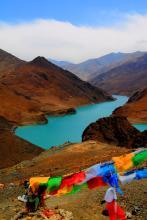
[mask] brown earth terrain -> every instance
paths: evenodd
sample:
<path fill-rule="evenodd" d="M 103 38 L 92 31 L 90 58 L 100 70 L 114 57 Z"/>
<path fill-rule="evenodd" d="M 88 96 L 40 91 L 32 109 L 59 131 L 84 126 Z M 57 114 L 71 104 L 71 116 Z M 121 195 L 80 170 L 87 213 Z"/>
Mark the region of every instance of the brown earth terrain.
<path fill-rule="evenodd" d="M 21 65 L 22 64 L 26 62 L 24 61 L 23 61 L 7 52 L 1 49 L 0 50 L 0 78 L 4 76 L 4 75 L 9 73 L 13 71 L 16 67 L 17 66 Z"/>
<path fill-rule="evenodd" d="M 84 143 L 68 144 L 45 151 L 38 147 L 30 143 L 15 136 L 14 131 L 16 125 L 35 123 L 46 123 L 45 115 L 50 114 L 60 114 L 75 113 L 74 108 L 79 105 L 113 100 L 112 97 L 102 90 L 92 86 L 90 84 L 83 81 L 71 73 L 60 68 L 49 62 L 44 57 L 38 57 L 30 62 L 22 61 L 12 55 L 0 50 L 0 100 L 1 101 L 0 110 L 0 184 L 4 184 L 4 188 L 0 188 L 0 220 L 10 220 L 24 205 L 17 200 L 17 196 L 23 194 L 24 190 L 22 186 L 23 181 L 33 176 L 49 176 L 68 175 L 66 174 L 77 172 L 94 164 L 106 161 L 111 160 L 112 156 L 117 156 L 131 152 L 132 147 L 140 147 L 146 146 L 146 131 L 142 133 L 132 127 L 124 117 L 118 117 L 114 116 L 107 119 L 100 119 L 103 121 L 94 123 L 94 127 L 91 128 L 83 134 Z M 108 219 L 101 215 L 102 207 L 99 202 L 103 199 L 106 188 L 98 190 L 84 190 L 74 195 L 61 197 L 51 197 L 46 200 L 47 207 L 52 208 L 58 207 L 73 212 L 74 219 L 95 220 Z M 145 209 L 145 190 L 146 180 L 134 182 L 124 187 L 125 197 L 119 199 L 121 204 L 127 211 L 132 211 L 136 205 L 139 209 L 136 215 L 131 218 L 135 220 L 144 220 L 146 216 Z M 133 98 L 133 102 L 140 99 Z"/>
<path fill-rule="evenodd" d="M 143 89 L 146 88 L 147 84 L 147 54 L 126 63 L 116 67 L 90 80 L 91 83 L 96 86 L 103 89 L 112 94 L 119 94 L 131 96 L 130 95 L 141 88 Z"/>
<path fill-rule="evenodd" d="M 0 168 L 11 166 L 23 160 L 30 159 L 42 152 L 43 150 L 32 144 L 19 138 L 14 135 L 14 126 L 18 125 L 34 123 L 46 123 L 47 121 L 45 115 L 48 114 L 54 115 L 61 114 L 71 114 L 75 113 L 74 107 L 90 103 L 101 102 L 108 100 L 113 100 L 113 98 L 103 91 L 92 86 L 88 83 L 81 80 L 71 73 L 60 68 L 49 62 L 44 57 L 39 57 L 30 62 L 25 62 L 10 54 L 0 49 L 0 126 Z M 10 152 L 11 156 L 8 156 Z"/>
<path fill-rule="evenodd" d="M 67 144 L 60 147 L 50 149 L 41 153 L 40 155 L 31 160 L 24 161 L 12 167 L 3 169 L 0 170 L 0 181 L 5 183 L 10 182 L 21 181 L 27 179 L 32 176 L 43 175 L 49 175 L 53 176 L 62 175 L 70 173 L 73 173 L 97 163 L 111 160 L 112 155 L 117 156 L 121 155 L 121 154 L 130 152 L 130 149 L 118 147 L 116 146 L 103 143 L 94 141 L 88 141 L 83 143 L 71 144 Z M 5 174 L 3 177 L 3 172 Z"/>
<path fill-rule="evenodd" d="M 132 122 L 133 123 L 147 123 L 147 88 L 143 90 L 140 90 L 134 93 L 129 99 L 127 103 L 123 106 L 116 109 L 113 113 L 115 115 L 120 116 L 124 116 L 128 118 L 128 120 Z"/>
<path fill-rule="evenodd" d="M 83 81 L 73 74 L 58 67 L 42 57 L 36 57 L 33 61 L 29 62 L 24 62 L 7 53 L 0 51 L 1 56 L 0 63 L 0 69 L 4 70 L 0 78 L 0 115 L 4 117 L 10 121 L 17 124 L 28 124 L 37 122 L 37 123 L 46 121 L 44 114 L 51 114 L 59 112 L 66 113 L 70 109 L 80 105 L 84 105 L 90 103 L 94 103 L 113 100 L 112 97 L 102 90 L 92 86 L 88 83 Z M 12 64 L 14 59 L 13 69 L 9 64 L 11 59 Z M 3 66 L 5 66 L 5 71 L 3 67 Z M 7 66 L 7 61 L 8 63 L 8 69 Z"/>
<path fill-rule="evenodd" d="M 0 170 L 0 183 L 4 183 L 5 186 L 4 189 L 0 190 L 0 215 L 1 219 L 6 220 L 10 220 L 12 216 L 16 215 L 25 205 L 16 199 L 18 195 L 22 195 L 24 192 L 22 185 L 23 180 L 25 180 L 32 176 L 50 176 L 48 175 L 55 176 L 62 175 L 80 171 L 82 169 L 84 169 L 94 164 L 102 162 L 111 160 L 112 156 L 117 156 L 128 153 L 132 150 L 124 147 L 120 147 L 99 142 L 93 141 L 88 141 L 78 144 L 71 144 L 57 148 L 51 149 L 42 153 L 37 157 L 29 161 L 25 161 L 15 166 L 8 168 Z M 104 207 L 100 203 L 104 196 L 107 187 L 103 188 L 100 188 L 96 190 L 84 190 L 84 189 L 80 192 L 73 195 L 68 196 L 56 197 L 49 197 L 46 201 L 46 207 L 53 209 L 58 207 L 72 212 L 75 220 L 82 220 L 80 219 L 89 220 L 105 220 L 109 218 L 103 216 L 101 213 Z M 137 206 L 139 210 L 136 215 L 132 216 L 132 219 L 137 220 L 145 220 L 145 203 L 145 189 L 146 181 L 142 179 L 139 183 L 135 181 L 127 185 L 123 188 L 125 195 L 122 197 L 119 196 L 119 202 L 123 208 L 127 211 L 131 212 Z"/>
<path fill-rule="evenodd" d="M 82 141 L 93 140 L 95 140 L 110 144 L 114 144 L 118 146 L 125 146 L 129 148 L 146 147 L 147 145 L 147 131 L 141 132 L 131 125 L 127 119 L 127 118 L 120 116 L 112 116 L 110 117 L 102 118 L 93 123 L 90 124 L 84 131 L 82 137 Z"/>
<path fill-rule="evenodd" d="M 24 160 L 28 160 L 40 154 L 43 150 L 43 149 L 32 144 L 18 137 L 17 138 L 13 132 L 12 133 L 13 128 L 12 124 L 7 121 L 7 120 L 0 116 L 0 169 L 14 165 Z"/>

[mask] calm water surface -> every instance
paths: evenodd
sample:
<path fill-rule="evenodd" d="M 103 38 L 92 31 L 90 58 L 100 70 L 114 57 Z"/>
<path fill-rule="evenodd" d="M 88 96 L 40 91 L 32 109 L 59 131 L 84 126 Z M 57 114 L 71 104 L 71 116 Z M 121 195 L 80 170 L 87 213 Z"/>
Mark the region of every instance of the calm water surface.
<path fill-rule="evenodd" d="M 142 131 L 147 130 L 147 124 L 134 124 L 134 125 L 138 130 Z"/>
<path fill-rule="evenodd" d="M 62 144 L 68 141 L 73 142 L 80 142 L 83 131 L 91 122 L 95 122 L 97 119 L 108 116 L 111 114 L 114 109 L 124 104 L 128 99 L 128 97 L 124 96 L 113 96 L 118 99 L 116 101 L 106 102 L 98 104 L 93 104 L 77 108 L 77 113 L 73 115 L 59 116 L 53 117 L 48 117 L 48 124 L 44 125 L 38 125 L 26 126 L 20 127 L 16 129 L 16 135 L 26 140 L 43 148 L 47 149 L 53 146 L 61 145 Z M 138 124 L 140 125 L 135 125 L 139 130 L 143 130 L 147 129 L 147 124 L 143 125 L 144 124 Z"/>

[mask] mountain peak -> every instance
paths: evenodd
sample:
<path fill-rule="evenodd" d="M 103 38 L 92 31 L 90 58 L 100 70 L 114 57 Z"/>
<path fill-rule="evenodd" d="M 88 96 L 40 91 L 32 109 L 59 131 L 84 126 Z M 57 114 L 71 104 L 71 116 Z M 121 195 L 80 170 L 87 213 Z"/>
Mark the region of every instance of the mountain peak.
<path fill-rule="evenodd" d="M 51 64 L 45 57 L 39 56 L 37 57 L 30 62 L 32 64 L 34 64 L 42 67 L 46 67 Z"/>
<path fill-rule="evenodd" d="M 9 59 L 12 63 L 12 60 L 15 61 L 13 60 L 18 61 L 23 61 L 21 60 L 15 56 L 9 53 L 2 49 L 0 49 L 0 61 L 7 60 Z"/>
<path fill-rule="evenodd" d="M 1 49 L 0 50 L 0 74 L 1 76 L 6 74 L 12 72 L 17 66 L 22 64 L 26 62 L 9 53 Z"/>

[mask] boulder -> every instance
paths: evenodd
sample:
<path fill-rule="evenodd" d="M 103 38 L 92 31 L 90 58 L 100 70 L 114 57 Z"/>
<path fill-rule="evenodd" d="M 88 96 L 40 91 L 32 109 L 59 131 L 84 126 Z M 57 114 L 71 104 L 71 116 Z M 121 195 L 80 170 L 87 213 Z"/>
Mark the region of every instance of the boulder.
<path fill-rule="evenodd" d="M 133 127 L 127 119 L 126 117 L 120 116 L 111 116 L 104 118 L 100 119 L 95 122 L 90 124 L 84 131 L 82 137 L 82 141 L 92 140 L 96 140 L 102 142 L 104 142 L 110 144 L 114 144 L 118 146 L 121 146 L 130 148 L 145 147 L 147 144 L 147 140 L 146 131 L 142 132 L 138 131 L 135 127 Z"/>

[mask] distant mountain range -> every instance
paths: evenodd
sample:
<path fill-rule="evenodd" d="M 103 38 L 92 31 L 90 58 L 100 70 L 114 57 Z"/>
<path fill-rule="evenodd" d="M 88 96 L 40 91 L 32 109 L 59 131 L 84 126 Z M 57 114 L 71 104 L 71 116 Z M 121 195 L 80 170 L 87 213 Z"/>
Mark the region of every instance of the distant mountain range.
<path fill-rule="evenodd" d="M 117 94 L 130 95 L 137 90 L 145 88 L 147 85 L 147 54 L 144 54 L 143 56 L 130 60 L 102 74 L 91 79 L 90 82 L 94 85 L 106 90 L 107 91 L 113 94 Z"/>
<path fill-rule="evenodd" d="M 63 68 L 72 72 L 84 80 L 91 80 L 91 79 L 96 77 L 103 73 L 108 71 L 118 66 L 134 59 L 140 57 L 146 53 L 144 52 L 136 51 L 138 52 L 130 53 L 120 53 L 122 52 L 116 53 L 111 53 L 98 58 L 86 60 L 86 61 L 76 64 L 64 61 L 57 61 L 50 59 L 49 60 L 55 64 Z"/>
<path fill-rule="evenodd" d="M 75 65 L 73 63 L 66 61 L 60 61 L 52 59 L 48 59 L 50 62 L 64 69 L 66 69 L 66 66 L 71 65 Z"/>
<path fill-rule="evenodd" d="M 43 57 L 38 57 L 30 62 L 26 62 L 21 60 L 14 56 L 2 50 L 0 50 L 0 115 L 13 122 L 14 123 L 19 124 L 39 122 L 45 121 L 44 114 L 54 114 L 71 112 L 67 109 L 73 108 L 77 106 L 86 104 L 100 102 L 108 100 L 112 100 L 112 97 L 102 90 L 95 87 L 88 83 L 83 81 L 79 78 L 73 74 L 53 64 Z"/>

